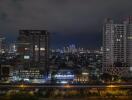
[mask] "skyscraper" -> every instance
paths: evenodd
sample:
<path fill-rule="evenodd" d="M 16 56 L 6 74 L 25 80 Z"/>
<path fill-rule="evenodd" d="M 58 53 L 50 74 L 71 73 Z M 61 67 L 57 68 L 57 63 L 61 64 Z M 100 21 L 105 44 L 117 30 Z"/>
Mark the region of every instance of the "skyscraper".
<path fill-rule="evenodd" d="M 20 56 L 20 60 L 22 64 L 24 69 L 28 69 L 35 68 L 40 70 L 45 73 L 47 73 L 48 69 L 48 65 L 49 49 L 49 33 L 47 31 L 43 30 L 21 30 L 19 31 L 18 44 L 18 52 Z"/>
<path fill-rule="evenodd" d="M 103 71 L 104 73 L 108 73 L 114 75 L 124 76 L 128 76 L 128 74 L 130 74 L 132 63 L 131 65 L 132 59 L 132 50 L 131 52 L 132 44 L 132 40 L 130 39 L 132 34 L 130 22 L 128 19 L 123 22 L 119 24 L 115 24 L 113 20 L 111 19 L 106 19 L 103 28 Z"/>
<path fill-rule="evenodd" d="M 5 53 L 5 36 L 4 38 L 2 34 L 0 34 L 0 54 Z"/>
<path fill-rule="evenodd" d="M 127 58 L 126 59 L 130 67 L 130 71 L 132 71 L 132 16 L 127 18 L 126 19 L 124 22 L 125 26 L 126 24 L 127 30 L 127 49 L 126 47 L 127 51 L 126 49 L 127 53 L 126 54 Z"/>

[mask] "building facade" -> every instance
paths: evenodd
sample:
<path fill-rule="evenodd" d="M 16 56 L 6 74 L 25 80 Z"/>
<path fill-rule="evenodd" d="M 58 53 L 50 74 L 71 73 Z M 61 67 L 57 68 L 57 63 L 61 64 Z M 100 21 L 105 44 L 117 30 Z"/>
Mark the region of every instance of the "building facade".
<path fill-rule="evenodd" d="M 127 17 L 124 23 L 126 25 L 127 29 L 127 49 L 126 47 L 127 51 L 127 55 L 126 53 L 127 58 L 126 59 L 128 63 L 130 66 L 130 71 L 132 71 L 132 17 L 128 17 L 128 19 Z"/>
<path fill-rule="evenodd" d="M 0 54 L 6 53 L 5 52 L 5 48 L 6 50 L 5 45 L 5 36 L 4 38 L 2 34 L 0 34 Z"/>
<path fill-rule="evenodd" d="M 18 45 L 16 46 L 18 46 L 17 50 L 20 56 L 20 62 L 23 67 L 21 67 L 25 70 L 30 69 L 35 69 L 39 70 L 38 69 L 43 73 L 47 73 L 48 71 L 48 66 L 49 50 L 49 33 L 47 31 L 43 30 L 20 30 L 19 33 L 18 41 Z"/>
<path fill-rule="evenodd" d="M 120 24 L 114 23 L 115 22 L 111 19 L 106 19 L 103 28 L 103 71 L 104 73 L 108 73 L 113 75 L 124 76 L 129 76 L 127 75 L 131 74 L 132 60 L 132 31 L 132 27 L 130 18 L 128 18 Z"/>

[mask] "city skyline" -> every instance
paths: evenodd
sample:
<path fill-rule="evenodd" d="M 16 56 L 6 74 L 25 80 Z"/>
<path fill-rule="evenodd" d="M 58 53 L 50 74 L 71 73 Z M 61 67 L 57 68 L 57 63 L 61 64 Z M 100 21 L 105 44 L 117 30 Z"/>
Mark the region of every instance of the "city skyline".
<path fill-rule="evenodd" d="M 114 19 L 117 19 L 117 21 L 124 18 L 124 17 L 132 15 L 132 12 L 128 9 L 131 9 L 131 5 L 130 0 L 121 0 L 123 1 L 117 0 L 112 0 L 107 2 L 106 0 L 93 0 L 95 1 L 85 0 L 80 2 L 80 0 L 72 1 L 66 0 L 68 1 L 62 0 L 54 1 L 44 0 L 46 1 L 41 0 L 38 2 L 34 0 L 27 0 L 29 1 L 21 0 L 1 0 L 0 7 L 1 8 L 0 13 L 0 33 L 4 34 L 7 38 L 8 42 L 15 40 L 18 35 L 19 28 L 20 29 L 37 29 L 48 30 L 52 35 L 51 34 L 51 38 L 53 45 L 51 45 L 51 46 L 56 48 L 71 44 L 76 44 L 76 45 L 88 48 L 98 48 L 103 45 L 102 44 L 102 25 L 105 18 L 110 17 Z"/>
<path fill-rule="evenodd" d="M 132 96 L 132 10 L 132 0 L 0 0 L 0 100 L 59 100 L 57 99 L 66 100 L 72 99 L 79 100 L 85 99 L 86 100 L 113 100 L 117 99 L 122 100 L 131 100 Z"/>

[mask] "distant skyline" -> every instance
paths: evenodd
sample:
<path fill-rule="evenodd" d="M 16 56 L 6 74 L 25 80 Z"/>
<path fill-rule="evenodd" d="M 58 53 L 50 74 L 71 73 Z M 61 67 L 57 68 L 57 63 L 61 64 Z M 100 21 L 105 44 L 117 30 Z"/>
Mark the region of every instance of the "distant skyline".
<path fill-rule="evenodd" d="M 117 20 L 123 19 L 124 17 L 131 16 L 132 14 L 132 0 L 0 0 L 0 33 L 4 34 L 9 42 L 15 40 L 18 35 L 20 29 L 35 29 L 48 30 L 51 34 L 51 47 L 55 48 L 59 48 L 63 46 L 65 46 L 69 44 L 75 44 L 78 46 L 86 48 L 99 48 L 102 44 L 102 27 L 104 20 L 104 19 L 109 17 L 114 19 Z"/>

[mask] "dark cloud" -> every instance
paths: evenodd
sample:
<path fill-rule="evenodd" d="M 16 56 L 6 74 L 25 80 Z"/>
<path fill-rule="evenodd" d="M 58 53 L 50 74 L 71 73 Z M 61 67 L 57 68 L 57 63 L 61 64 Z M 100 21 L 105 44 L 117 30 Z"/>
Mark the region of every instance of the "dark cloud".
<path fill-rule="evenodd" d="M 108 17 L 112 17 L 116 19 L 118 18 L 122 18 L 126 16 L 132 15 L 131 8 L 132 10 L 132 0 L 0 0 L 0 32 L 2 33 L 6 33 L 7 36 L 11 36 L 13 37 L 17 34 L 19 29 L 44 29 L 48 30 L 52 33 L 60 33 L 55 35 L 57 36 L 52 35 L 56 38 L 52 39 L 54 40 L 53 44 L 57 44 L 59 45 L 57 41 L 61 41 L 61 42 L 66 39 L 63 38 L 65 38 L 69 41 L 74 42 L 74 41 L 81 45 L 85 45 L 83 46 L 88 47 L 92 44 L 94 46 L 100 46 L 101 44 L 101 33 L 102 25 L 104 18 Z M 94 41 L 98 41 L 99 42 L 91 43 Z M 61 39 L 56 37 L 62 37 Z M 85 43 L 83 42 L 84 40 L 85 39 Z M 95 37 L 99 36 L 99 38 Z"/>

